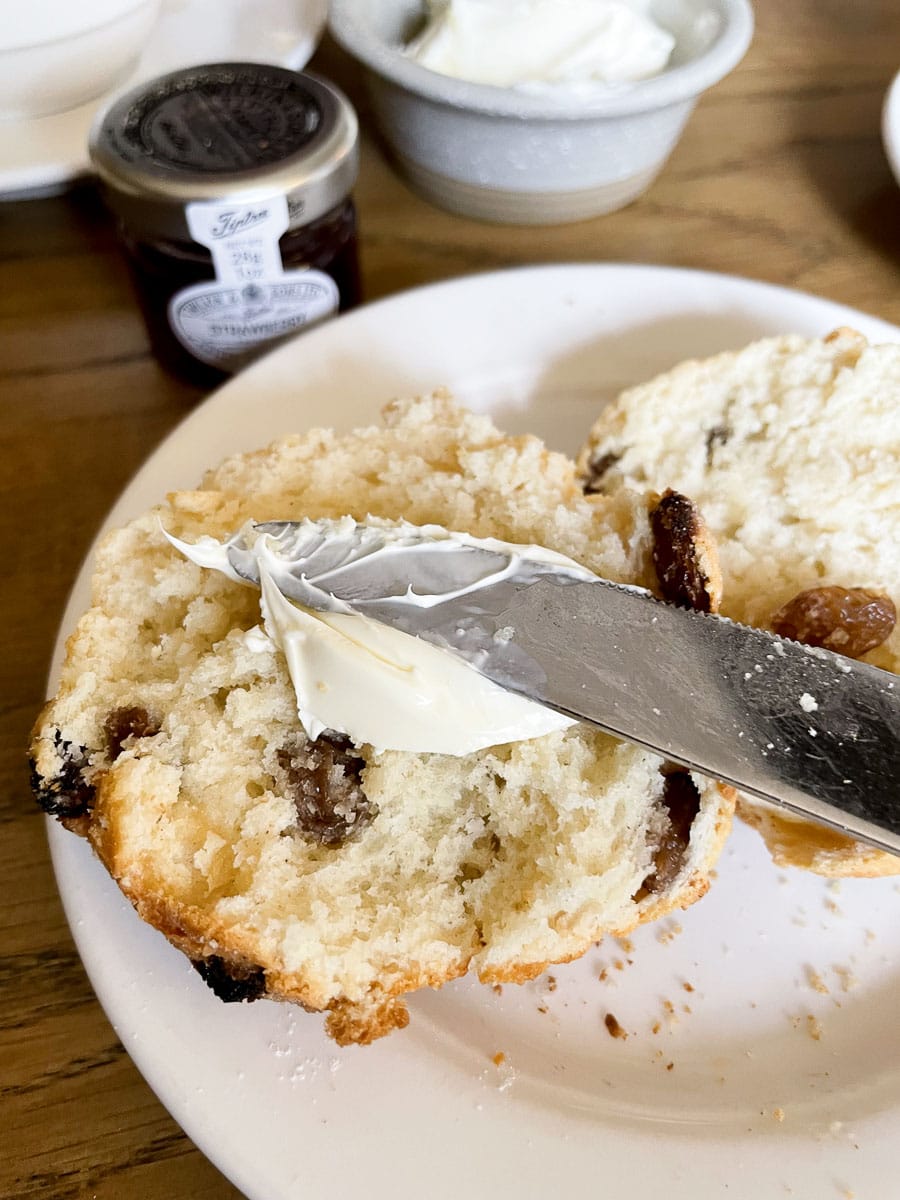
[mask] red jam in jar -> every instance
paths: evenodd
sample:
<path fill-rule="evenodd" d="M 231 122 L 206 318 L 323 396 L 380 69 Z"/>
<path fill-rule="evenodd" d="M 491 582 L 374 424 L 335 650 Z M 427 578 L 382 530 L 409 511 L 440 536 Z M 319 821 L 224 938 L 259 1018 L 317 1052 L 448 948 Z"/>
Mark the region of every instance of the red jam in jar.
<path fill-rule="evenodd" d="M 91 155 L 110 206 L 119 218 L 120 232 L 154 352 L 164 366 L 194 383 L 213 386 L 286 337 L 358 303 L 360 297 L 355 212 L 350 193 L 358 170 L 357 120 L 351 105 L 336 88 L 317 77 L 263 64 L 226 63 L 184 69 L 145 84 L 120 97 L 99 117 L 91 134 Z"/>

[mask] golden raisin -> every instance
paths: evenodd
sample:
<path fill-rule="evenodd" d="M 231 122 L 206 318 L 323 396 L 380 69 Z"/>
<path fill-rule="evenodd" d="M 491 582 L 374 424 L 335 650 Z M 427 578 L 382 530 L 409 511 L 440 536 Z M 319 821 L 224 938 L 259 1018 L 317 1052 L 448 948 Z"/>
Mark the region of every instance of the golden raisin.
<path fill-rule="evenodd" d="M 855 659 L 882 644 L 891 635 L 896 623 L 896 607 L 889 597 L 863 589 L 828 586 L 802 591 L 776 612 L 771 621 L 773 631 L 780 636 L 812 646 L 821 647 Z"/>

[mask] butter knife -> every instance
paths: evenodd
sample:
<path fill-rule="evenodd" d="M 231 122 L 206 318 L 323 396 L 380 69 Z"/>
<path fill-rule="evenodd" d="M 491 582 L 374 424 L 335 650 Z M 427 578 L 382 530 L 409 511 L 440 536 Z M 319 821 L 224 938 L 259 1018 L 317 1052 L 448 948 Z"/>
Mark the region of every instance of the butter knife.
<path fill-rule="evenodd" d="M 310 544 L 310 523 L 272 522 L 255 527 L 281 554 L 277 583 L 285 595 L 313 608 L 341 606 L 453 651 L 499 685 L 797 814 L 822 823 L 895 854 L 900 854 L 900 676 L 713 615 L 681 609 L 655 599 L 649 592 L 528 560 L 514 564 L 487 544 L 430 543 L 425 535 L 399 569 L 377 553 L 378 538 L 349 555 L 325 536 Z M 259 583 L 259 565 L 240 536 L 228 545 L 228 560 L 237 577 Z"/>

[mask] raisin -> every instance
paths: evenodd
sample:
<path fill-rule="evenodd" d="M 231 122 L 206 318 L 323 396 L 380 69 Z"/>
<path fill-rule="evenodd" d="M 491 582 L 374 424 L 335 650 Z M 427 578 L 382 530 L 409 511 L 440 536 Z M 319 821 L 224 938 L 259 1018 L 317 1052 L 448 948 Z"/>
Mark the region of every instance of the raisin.
<path fill-rule="evenodd" d="M 665 891 L 674 881 L 682 868 L 690 840 L 691 828 L 700 806 L 700 794 L 690 774 L 686 770 L 666 764 L 661 770 L 664 776 L 662 803 L 667 812 L 668 823 L 654 854 L 654 868 L 644 881 L 635 899 Z"/>
<path fill-rule="evenodd" d="M 111 760 L 115 760 L 121 752 L 124 742 L 130 737 L 142 738 L 152 736 L 159 732 L 160 726 L 159 722 L 150 716 L 145 708 L 137 706 L 126 706 L 115 709 L 107 716 L 104 726 L 104 730 L 108 755 Z"/>
<path fill-rule="evenodd" d="M 714 544 L 698 507 L 684 495 L 669 489 L 651 507 L 649 514 L 653 542 L 652 556 L 663 598 L 676 605 L 704 612 L 717 612 L 721 597 L 722 577 Z"/>
<path fill-rule="evenodd" d="M 277 761 L 285 776 L 285 784 L 295 806 L 299 831 L 319 845 L 336 848 L 357 837 L 373 822 L 379 808 L 367 798 L 361 784 L 361 773 L 365 759 L 353 752 L 350 740 L 342 734 L 326 731 L 315 740 L 280 749 L 277 753 Z"/>
<path fill-rule="evenodd" d="M 706 466 L 711 468 L 715 454 L 715 451 L 717 447 L 726 445 L 733 431 L 726 424 L 719 424 L 708 430 L 705 441 L 706 451 Z"/>
<path fill-rule="evenodd" d="M 63 763 L 62 770 L 53 778 L 48 780 L 40 775 L 33 760 L 30 764 L 31 784 L 37 804 L 49 815 L 65 820 L 83 817 L 92 810 L 96 789 L 84 779 L 83 771 L 88 761 L 88 750 L 84 747 L 75 748 L 70 741 L 63 739 L 61 731 L 57 729 L 54 735 L 54 745 Z"/>
<path fill-rule="evenodd" d="M 589 472 L 584 481 L 583 488 L 586 495 L 595 494 L 604 492 L 603 481 L 606 474 L 622 457 L 622 453 L 608 452 L 589 462 Z"/>
<path fill-rule="evenodd" d="M 896 623 L 896 607 L 889 597 L 863 589 L 828 586 L 802 591 L 776 612 L 771 621 L 772 630 L 780 636 L 812 646 L 821 647 L 855 659 L 882 644 L 891 635 Z"/>
<path fill-rule="evenodd" d="M 32 761 L 31 768 L 31 783 L 36 801 L 41 808 L 49 815 L 60 818 L 74 818 L 84 816 L 92 808 L 95 792 L 94 788 L 83 779 L 80 766 L 74 762 L 67 762 L 62 771 L 53 779 L 48 781 L 40 777 Z"/>
<path fill-rule="evenodd" d="M 191 961 L 194 968 L 217 997 L 226 1003 L 245 1002 L 252 1002 L 264 996 L 266 992 L 265 974 L 262 968 L 251 964 L 243 965 L 228 962 L 220 956 L 212 956 Z"/>

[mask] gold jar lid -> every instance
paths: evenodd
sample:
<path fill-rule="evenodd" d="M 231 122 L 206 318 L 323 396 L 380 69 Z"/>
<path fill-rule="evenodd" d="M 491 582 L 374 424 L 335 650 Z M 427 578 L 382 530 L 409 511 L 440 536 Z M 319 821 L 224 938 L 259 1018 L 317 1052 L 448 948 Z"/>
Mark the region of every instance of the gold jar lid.
<path fill-rule="evenodd" d="M 354 109 L 341 91 L 319 77 L 266 64 L 237 62 L 188 67 L 148 81 L 121 95 L 96 119 L 90 137 L 90 156 L 106 191 L 109 204 L 137 236 L 190 241 L 185 206 L 200 202 L 252 203 L 279 194 L 287 197 L 291 229 L 299 228 L 334 208 L 349 194 L 358 172 L 358 125 Z"/>

